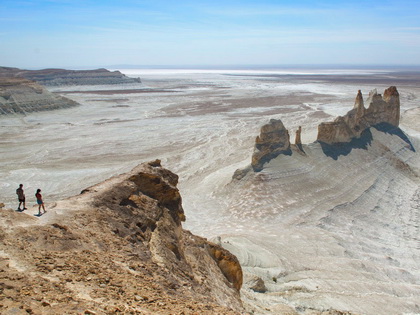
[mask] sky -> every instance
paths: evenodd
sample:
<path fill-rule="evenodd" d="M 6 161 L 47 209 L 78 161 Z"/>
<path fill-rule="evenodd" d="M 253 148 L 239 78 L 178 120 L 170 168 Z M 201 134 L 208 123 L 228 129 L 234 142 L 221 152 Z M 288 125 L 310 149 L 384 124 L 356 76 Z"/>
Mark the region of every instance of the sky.
<path fill-rule="evenodd" d="M 288 0 L 212 0 L 196 1 L 132 0 L 0 0 L 0 65 L 30 69 L 55 67 L 72 68 L 116 67 L 124 65 L 163 66 L 167 65 L 180 66 L 279 65 L 420 65 L 420 0 L 345 1 L 319 0 L 312 1 Z"/>

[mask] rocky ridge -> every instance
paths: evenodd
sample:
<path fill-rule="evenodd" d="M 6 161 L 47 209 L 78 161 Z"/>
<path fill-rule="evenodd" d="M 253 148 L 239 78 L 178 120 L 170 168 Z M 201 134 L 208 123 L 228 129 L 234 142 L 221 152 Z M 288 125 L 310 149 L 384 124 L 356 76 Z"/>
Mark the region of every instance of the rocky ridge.
<path fill-rule="evenodd" d="M 359 89 L 353 109 L 349 111 L 346 115 L 337 117 L 333 122 L 327 122 L 321 123 L 318 127 L 317 141 L 323 145 L 328 146 L 327 150 L 334 151 L 330 146 L 339 146 L 350 142 L 361 137 L 363 133 L 371 127 L 379 126 L 388 129 L 399 126 L 400 114 L 400 106 L 399 93 L 394 85 L 385 90 L 383 97 L 374 90 L 370 92 L 367 102 L 370 105 L 365 109 L 362 93 Z M 302 128 L 300 125 L 296 133 L 295 140 L 295 144 L 291 146 L 289 133 L 283 124 L 281 120 L 271 119 L 269 123 L 262 126 L 260 135 L 256 137 L 254 152 L 252 156 L 251 167 L 255 172 L 259 172 L 263 169 L 263 165 L 281 154 L 290 155 L 293 149 L 304 155 L 301 139 Z M 237 170 L 232 178 L 241 179 L 249 170 L 248 168 L 243 170 Z"/>
<path fill-rule="evenodd" d="M 17 114 L 15 113 L 23 114 L 31 112 L 66 108 L 78 105 L 78 103 L 74 101 L 56 94 L 51 93 L 42 86 L 35 82 L 24 78 L 6 78 L 0 77 L 0 114 Z"/>
<path fill-rule="evenodd" d="M 24 78 L 35 81 L 45 86 L 77 85 L 98 85 L 121 84 L 141 83 L 141 78 L 131 78 L 126 76 L 119 71 L 110 71 L 106 69 L 86 70 L 47 69 L 37 70 L 25 70 L 16 68 L 4 67 L 0 67 L 0 77 L 11 77 Z"/>
<path fill-rule="evenodd" d="M 394 85 L 384 91 L 383 97 L 374 90 L 370 92 L 367 101 L 368 107 L 365 108 L 362 94 L 359 90 L 355 100 L 354 108 L 345 115 L 337 117 L 333 122 L 329 122 L 321 123 L 318 127 L 318 132 L 317 141 L 329 144 L 345 143 L 350 141 L 355 138 L 359 138 L 366 129 L 381 123 L 386 123 L 398 128 L 400 115 L 400 106 L 399 93 Z"/>
<path fill-rule="evenodd" d="M 185 220 L 181 197 L 177 188 L 178 176 L 160 166 L 160 160 L 149 163 L 141 164 L 129 173 L 120 175 L 86 189 L 79 195 L 59 202 L 43 216 L 39 218 L 9 210 L 2 210 L 0 224 L 0 309 L 2 314 L 65 314 L 112 314 L 116 313 L 161 314 L 237 314 L 243 311 L 239 293 L 242 283 L 242 269 L 236 257 L 221 247 L 182 229 L 181 222 Z"/>

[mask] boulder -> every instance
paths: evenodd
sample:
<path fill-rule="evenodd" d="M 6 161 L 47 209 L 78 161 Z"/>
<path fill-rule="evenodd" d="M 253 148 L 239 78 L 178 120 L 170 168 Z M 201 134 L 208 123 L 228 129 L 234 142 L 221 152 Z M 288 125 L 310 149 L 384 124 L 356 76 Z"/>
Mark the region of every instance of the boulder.
<path fill-rule="evenodd" d="M 259 277 L 255 276 L 252 280 L 251 278 L 249 285 L 250 289 L 254 291 L 254 292 L 263 293 L 267 292 L 267 289 L 263 280 Z"/>

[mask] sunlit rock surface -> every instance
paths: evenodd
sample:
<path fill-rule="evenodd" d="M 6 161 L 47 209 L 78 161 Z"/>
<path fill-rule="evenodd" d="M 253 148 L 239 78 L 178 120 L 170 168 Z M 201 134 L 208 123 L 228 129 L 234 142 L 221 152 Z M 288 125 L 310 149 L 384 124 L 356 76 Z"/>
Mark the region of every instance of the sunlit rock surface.
<path fill-rule="evenodd" d="M 251 165 L 254 171 L 260 171 L 263 169 L 263 165 L 280 154 L 286 154 L 290 153 L 290 139 L 288 131 L 284 126 L 281 120 L 271 119 L 269 123 L 261 127 L 260 135 L 256 137 L 255 144 L 255 151 L 252 157 L 252 161 Z"/>
<path fill-rule="evenodd" d="M 92 185 L 116 174 L 127 172 L 141 161 L 148 161 L 159 157 L 167 167 L 178 175 L 183 207 L 187 220 L 181 224 L 195 234 L 211 238 L 221 236 L 221 244 L 235 253 L 244 267 L 244 283 L 241 289 L 241 297 L 248 312 L 256 314 L 368 314 L 420 314 L 417 302 L 419 271 L 418 226 L 420 225 L 415 195 L 419 182 L 417 177 L 400 173 L 408 165 L 416 175 L 420 168 L 418 156 L 420 133 L 420 73 L 353 71 L 331 75 L 286 75 L 274 72 L 263 75 L 249 70 L 245 76 L 231 74 L 230 70 L 208 73 L 149 71 L 131 69 L 128 73 L 142 78 L 153 91 L 177 91 L 173 93 L 159 92 L 144 94 L 100 94 L 94 93 L 66 94 L 83 105 L 59 111 L 48 111 L 25 116 L 1 116 L 0 162 L 2 199 L 7 208 L 18 206 L 15 191 L 21 181 L 25 184 L 28 199 L 33 207 L 33 194 L 38 187 L 43 189 L 47 210 L 57 200 L 79 193 L 81 184 Z M 374 86 L 382 90 L 397 84 L 401 102 L 401 127 L 410 143 L 397 131 L 385 133 L 371 127 L 364 143 L 356 147 L 342 146 L 342 150 L 327 155 L 319 144 L 313 144 L 317 136 L 317 125 L 347 113 L 358 89 L 367 94 Z M 229 184 L 234 170 L 249 166 L 256 135 L 270 119 L 280 119 L 291 133 L 302 125 L 302 147 L 307 155 L 296 154 L 292 144 L 293 156 L 281 155 L 267 163 L 259 174 L 249 171 L 243 179 Z M 259 276 L 269 290 L 264 294 L 249 289 L 248 279 Z M 160 301 L 151 299 L 150 305 L 157 308 Z M 84 86 L 71 89 L 87 92 L 89 88 Z M 80 285 L 74 294 L 86 294 Z M 27 273 L 17 271 L 15 276 L 20 277 Z M 16 218 L 11 219 L 4 224 L 12 225 Z"/>
<path fill-rule="evenodd" d="M 311 309 L 332 309 L 360 314 L 414 314 L 419 312 L 417 298 L 420 293 L 418 263 L 420 257 L 419 246 L 420 176 L 419 141 L 404 134 L 396 127 L 384 131 L 371 127 L 369 131 L 372 140 L 363 147 L 354 147 L 348 151 L 336 152 L 336 156 L 328 156 L 319 142 L 302 146 L 306 154 L 279 155 L 264 166 L 260 173 L 249 172 L 240 180 L 233 180 L 223 195 L 231 197 L 227 211 L 250 230 L 258 230 L 258 234 L 228 236 L 222 237 L 221 243 L 239 258 L 246 276 L 257 275 L 263 279 L 268 290 L 264 295 L 258 295 L 260 307 L 274 309 L 274 304 L 282 302 L 274 297 L 279 296 L 296 305 L 303 314 Z M 248 302 L 254 298 L 245 283 L 242 296 Z M 272 314 L 260 309 L 261 313 Z"/>
<path fill-rule="evenodd" d="M 24 78 L 35 81 L 42 85 L 47 86 L 76 85 L 103 85 L 116 84 L 139 83 L 141 82 L 140 78 L 131 78 L 126 76 L 119 71 L 110 71 L 106 69 L 86 70 L 47 69 L 39 70 L 27 70 L 15 68 L 4 67 L 0 67 L 0 77 L 17 77 Z"/>
<path fill-rule="evenodd" d="M 36 112 L 50 110 L 68 108 L 78 105 L 78 103 L 72 100 L 50 92 L 40 85 L 33 81 L 22 78 L 4 78 L 0 77 L 0 114 L 24 114 L 32 112 Z"/>
<path fill-rule="evenodd" d="M 32 208 L 21 214 L 12 210 L 1 210 L 0 215 L 0 268 L 2 301 L 0 307 L 2 314 L 12 314 L 22 309 L 30 313 L 46 313 L 53 314 L 72 313 L 85 314 L 124 313 L 169 314 L 187 312 L 196 312 L 202 314 L 238 314 L 243 310 L 239 295 L 242 283 L 242 269 L 236 257 L 221 247 L 182 229 L 181 221 L 185 219 L 177 186 L 178 176 L 160 166 L 160 160 L 140 165 L 128 173 L 113 177 L 101 183 L 83 190 L 81 194 L 58 202 L 41 217 L 34 218 Z"/>
<path fill-rule="evenodd" d="M 317 140 L 326 144 L 343 143 L 349 142 L 355 138 L 359 138 L 364 131 L 370 127 L 382 123 L 386 123 L 398 128 L 400 116 L 400 105 L 399 94 L 395 86 L 385 89 L 383 97 L 374 90 L 370 92 L 367 102 L 368 106 L 365 109 L 362 95 L 360 89 L 356 97 L 354 108 L 345 115 L 338 117 L 332 122 L 321 123 L 318 127 L 318 133 Z"/>

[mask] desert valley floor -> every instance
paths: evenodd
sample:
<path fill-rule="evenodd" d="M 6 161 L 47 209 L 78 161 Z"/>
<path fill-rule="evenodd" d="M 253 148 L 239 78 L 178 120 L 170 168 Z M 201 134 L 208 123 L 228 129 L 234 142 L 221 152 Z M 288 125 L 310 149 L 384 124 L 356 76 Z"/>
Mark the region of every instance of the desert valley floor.
<path fill-rule="evenodd" d="M 47 208 L 53 208 L 57 201 L 78 194 L 84 188 L 131 169 L 142 162 L 161 158 L 162 165 L 180 176 L 179 186 L 187 219 L 183 226 L 194 233 L 220 243 L 238 257 L 245 273 L 241 295 L 247 310 L 260 314 L 275 314 L 290 308 L 301 314 L 331 309 L 363 314 L 420 314 L 420 308 L 420 192 L 419 188 L 420 162 L 420 76 L 419 72 L 392 70 L 252 70 L 150 70 L 128 69 L 120 71 L 130 76 L 141 77 L 143 83 L 112 86 L 63 86 L 50 89 L 80 103 L 78 107 L 13 116 L 0 116 L 0 172 L 1 202 L 12 208 L 16 208 L 15 191 L 20 182 L 24 184 L 30 207 L 33 211 L 35 189 L 42 188 Z M 373 88 L 381 93 L 392 84 L 398 87 L 401 103 L 401 128 L 406 137 L 371 128 L 372 140 L 363 148 L 356 148 L 333 157 L 327 155 L 315 141 L 319 122 L 330 121 L 352 109 L 357 91 L 361 90 L 365 99 Z M 234 171 L 250 165 L 255 139 L 262 125 L 272 118 L 281 119 L 293 138 L 295 130 L 301 125 L 304 155 L 295 153 L 274 159 L 259 173 L 250 173 L 240 180 L 232 179 Z M 264 280 L 268 292 L 258 293 L 248 287 L 255 275 Z"/>

